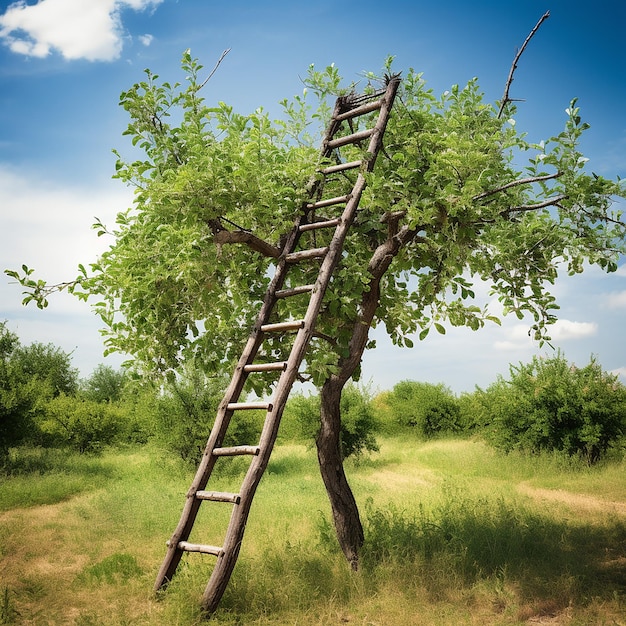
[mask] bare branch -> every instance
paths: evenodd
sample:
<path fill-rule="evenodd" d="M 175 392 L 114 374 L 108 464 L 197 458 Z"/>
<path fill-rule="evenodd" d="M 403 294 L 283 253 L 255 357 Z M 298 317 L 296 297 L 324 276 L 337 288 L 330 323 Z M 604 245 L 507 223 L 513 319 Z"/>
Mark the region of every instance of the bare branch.
<path fill-rule="evenodd" d="M 551 14 L 548 10 L 539 20 L 526 39 L 514 58 L 505 86 L 504 92 L 497 117 L 500 118 L 506 105 L 513 100 L 509 96 L 509 92 L 513 79 L 514 73 L 517 68 L 517 64 L 526 47 L 541 25 Z"/>
<path fill-rule="evenodd" d="M 555 179 L 561 176 L 562 172 L 556 172 L 558 173 L 543 176 L 531 177 L 512 181 L 500 187 L 487 191 L 481 193 L 473 197 L 472 200 L 477 201 L 485 198 L 505 190 L 516 186 Z"/>
<path fill-rule="evenodd" d="M 230 52 L 231 48 L 226 48 L 222 53 L 216 64 L 208 76 L 197 89 L 196 91 L 198 91 L 204 87 L 216 72 L 219 66 L 228 53 Z"/>
<path fill-rule="evenodd" d="M 277 258 L 282 254 L 282 249 L 267 242 L 248 231 L 229 231 L 224 229 L 214 234 L 214 240 L 217 245 L 225 244 L 242 243 L 254 250 L 268 257 Z"/>
<path fill-rule="evenodd" d="M 505 210 L 500 213 L 501 216 L 507 216 L 512 213 L 521 212 L 527 212 L 536 210 L 550 206 L 554 206 L 559 205 L 557 204 L 568 197 L 564 195 L 559 195 L 541 202 L 530 205 L 521 205 L 516 207 L 512 207 Z"/>

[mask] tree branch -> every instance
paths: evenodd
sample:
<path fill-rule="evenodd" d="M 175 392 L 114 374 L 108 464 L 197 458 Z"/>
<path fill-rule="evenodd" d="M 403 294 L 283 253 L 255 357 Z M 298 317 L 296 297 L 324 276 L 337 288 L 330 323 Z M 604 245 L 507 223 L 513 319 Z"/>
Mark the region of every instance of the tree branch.
<path fill-rule="evenodd" d="M 265 256 L 276 258 L 280 257 L 282 253 L 282 249 L 267 242 L 248 231 L 239 230 L 237 231 L 229 231 L 224 229 L 214 233 L 214 240 L 217 245 L 225 244 L 242 243 Z"/>
<path fill-rule="evenodd" d="M 553 198 L 550 198 L 542 202 L 530 205 L 521 205 L 516 207 L 512 207 L 505 210 L 500 213 L 500 216 L 505 217 L 512 213 L 519 212 L 527 212 L 536 210 L 550 206 L 559 205 L 557 204 L 568 197 L 565 195 L 560 195 Z"/>
<path fill-rule="evenodd" d="M 333 347 L 336 347 L 337 343 L 336 338 L 330 336 L 324 333 L 318 332 L 319 331 L 314 331 L 312 336 L 315 338 L 318 338 L 323 340 Z"/>
<path fill-rule="evenodd" d="M 388 239 L 391 238 L 397 234 L 400 220 L 406 215 L 405 209 L 400 211 L 388 212 L 381 216 L 380 221 L 382 223 L 386 223 L 388 226 Z"/>
<path fill-rule="evenodd" d="M 477 201 L 485 198 L 505 190 L 516 186 L 549 180 L 558 178 L 562 175 L 561 171 L 557 173 L 543 176 L 531 177 L 512 181 L 500 187 L 487 191 L 481 193 L 473 197 L 472 200 Z"/>
<path fill-rule="evenodd" d="M 427 241 L 420 237 L 417 230 L 405 225 L 399 229 L 395 235 L 389 238 L 375 250 L 368 264 L 367 270 L 371 277 L 368 286 L 362 294 L 357 317 L 353 324 L 348 355 L 339 359 L 339 371 L 332 377 L 344 384 L 353 374 L 359 365 L 368 340 L 370 328 L 379 304 L 381 280 L 401 248 L 413 241 L 420 240 Z"/>
<path fill-rule="evenodd" d="M 514 73 L 517 68 L 517 64 L 526 47 L 541 25 L 551 14 L 548 10 L 539 20 L 526 39 L 514 58 L 505 86 L 505 88 L 502 100 L 497 117 L 500 118 L 506 105 L 513 100 L 509 96 L 509 92 L 513 79 Z"/>
<path fill-rule="evenodd" d="M 204 87 L 216 72 L 219 66 L 228 53 L 230 52 L 231 48 L 226 48 L 222 53 L 216 64 L 208 76 L 196 90 L 197 92 Z"/>
<path fill-rule="evenodd" d="M 622 227 L 626 227 L 626 222 L 612 217 L 608 215 L 604 214 L 599 215 L 592 212 L 582 207 L 581 212 L 588 216 L 590 219 L 614 224 Z"/>

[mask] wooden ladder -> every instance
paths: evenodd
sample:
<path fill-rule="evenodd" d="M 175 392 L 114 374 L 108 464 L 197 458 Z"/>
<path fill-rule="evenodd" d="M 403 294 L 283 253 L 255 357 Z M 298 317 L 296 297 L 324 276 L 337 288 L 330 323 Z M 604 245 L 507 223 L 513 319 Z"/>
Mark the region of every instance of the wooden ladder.
<path fill-rule="evenodd" d="M 327 161 L 334 156 L 336 163 L 318 171 L 318 176 L 310 186 L 310 194 L 288 237 L 273 278 L 268 288 L 258 317 L 221 403 L 201 461 L 189 490 L 179 523 L 169 541 L 166 555 L 155 582 L 155 592 L 171 581 L 184 552 L 195 552 L 214 555 L 217 559 L 203 596 L 202 606 L 210 613 L 216 609 L 225 590 L 238 557 L 253 497 L 269 461 L 285 405 L 312 336 L 325 292 L 333 272 L 341 257 L 346 236 L 355 217 L 366 182 L 364 173 L 373 169 L 400 80 L 395 76 L 388 79 L 386 89 L 364 96 L 345 96 L 338 99 L 321 148 L 321 156 Z M 222 546 L 202 545 L 188 541 L 201 504 L 205 501 L 227 503 L 233 506 Z M 207 483 L 218 458 L 250 454 L 251 461 L 238 494 L 206 490 Z M 237 411 L 264 410 L 266 415 L 258 444 L 221 447 L 231 419 Z M 273 371 L 278 375 L 272 399 L 266 402 L 238 402 L 248 375 Z M 304 319 L 270 323 L 270 316 L 277 302 L 284 298 L 307 293 L 311 295 Z M 290 267 L 310 259 L 322 260 L 315 284 L 283 288 Z M 278 334 L 291 336 L 291 348 L 287 360 L 268 363 L 260 350 L 265 337 Z M 328 177 L 358 169 L 355 183 L 347 194 L 323 199 L 324 184 Z M 325 247 L 296 250 L 301 235 L 307 231 L 322 232 L 318 229 L 335 229 L 330 242 Z M 347 161 L 337 154 L 341 146 L 362 145 L 367 139 L 369 143 L 361 160 Z M 379 111 L 375 126 L 366 130 L 353 132 L 353 119 Z M 341 214 L 334 217 L 317 218 L 316 211 L 321 208 Z"/>

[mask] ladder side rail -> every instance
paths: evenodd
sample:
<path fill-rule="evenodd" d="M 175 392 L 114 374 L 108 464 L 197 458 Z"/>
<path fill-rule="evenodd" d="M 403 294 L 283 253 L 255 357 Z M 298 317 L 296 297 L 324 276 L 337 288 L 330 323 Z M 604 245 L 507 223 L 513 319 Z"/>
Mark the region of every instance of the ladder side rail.
<path fill-rule="evenodd" d="M 383 100 L 380 111 L 379 116 L 369 143 L 368 151 L 372 156 L 367 160 L 366 171 L 371 172 L 374 168 L 378 153 L 382 145 L 382 140 L 396 96 L 398 88 L 400 84 L 400 77 L 399 74 L 389 78 L 387 88 L 387 92 Z"/>
<path fill-rule="evenodd" d="M 240 492 L 241 498 L 240 505 L 234 506 L 223 547 L 223 552 L 218 559 L 203 595 L 203 607 L 210 612 L 216 609 L 225 590 L 238 557 L 253 497 L 269 461 L 285 405 L 314 331 L 315 323 L 327 287 L 333 272 L 340 260 L 345 239 L 356 214 L 361 195 L 366 185 L 365 176 L 360 172 L 350 198 L 346 205 L 342 217 L 329 246 L 329 250 L 322 264 L 304 320 L 304 325 L 297 334 L 287 363 L 287 367 L 280 377 L 273 399 L 273 407 L 268 413 L 260 441 L 260 454 L 254 458 L 246 475 Z M 369 172 L 373 168 L 376 156 L 382 144 L 382 138 L 400 80 L 391 79 L 380 109 L 379 116 L 370 140 L 368 151 L 371 155 L 366 168 Z"/>

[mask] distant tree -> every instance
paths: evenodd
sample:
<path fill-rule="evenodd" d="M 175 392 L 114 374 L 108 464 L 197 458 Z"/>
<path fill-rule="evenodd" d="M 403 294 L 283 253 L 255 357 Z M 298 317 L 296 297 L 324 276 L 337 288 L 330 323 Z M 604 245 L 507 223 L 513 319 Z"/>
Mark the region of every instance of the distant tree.
<path fill-rule="evenodd" d="M 396 384 L 387 399 L 395 419 L 400 425 L 407 426 L 414 428 L 423 436 L 428 438 L 439 434 L 457 432 L 462 428 L 460 417 L 461 415 L 459 402 L 451 390 L 442 383 L 436 384 L 405 380 Z"/>
<path fill-rule="evenodd" d="M 411 334 L 446 333 L 446 324 L 478 329 L 494 317 L 474 303 L 474 281 L 487 281 L 507 313 L 533 317 L 532 336 L 545 340 L 557 306 L 550 290 L 561 267 L 571 274 L 583 271 L 586 262 L 614 272 L 620 252 L 626 251 L 625 228 L 612 200 L 625 194 L 624 185 L 588 171 L 578 143 L 587 126 L 574 99 L 566 109 L 564 129 L 545 141 L 530 144 L 515 123 L 516 108 L 509 94 L 511 72 L 501 103 L 485 103 L 476 79 L 435 96 L 420 75 L 411 69 L 403 77 L 375 171 L 368 176 L 362 207 L 345 244 L 344 254 L 326 294 L 303 371 L 320 390 L 321 426 L 317 440 L 320 468 L 331 502 L 338 539 L 348 560 L 356 567 L 363 534 L 358 509 L 342 467 L 341 394 L 347 382 L 358 377 L 371 326 L 383 327 L 397 345 L 412 346 Z M 321 72 L 310 67 L 304 94 L 283 102 L 283 117 L 274 123 L 262 109 L 243 116 L 224 103 L 208 106 L 202 96 L 201 66 L 188 51 L 182 57 L 185 85 L 162 82 L 153 72 L 121 95 L 121 104 L 131 117 L 126 133 L 142 155 L 127 161 L 118 155 L 116 177 L 135 188 L 134 206 L 119 214 L 112 231 L 98 221 L 97 232 L 112 235 L 112 245 L 89 270 L 81 265 L 75 281 L 55 287 L 33 278 L 30 267 L 9 271 L 26 289 L 26 298 L 44 306 L 51 290 L 66 287 L 84 299 L 97 297 L 96 311 L 104 323 L 108 349 L 131 354 L 145 370 L 160 373 L 175 370 L 182 361 L 194 359 L 208 373 L 228 371 L 239 356 L 285 238 L 302 206 L 311 172 L 319 168 L 317 124 L 329 118 L 328 96 L 349 93 L 334 65 Z M 298 265 L 292 276 L 295 285 L 313 283 L 318 270 Z M 286 318 L 301 319 L 305 304 L 292 297 L 282 307 Z M 341 160 L 368 158 L 357 146 L 341 148 Z M 369 72 L 361 82 L 365 91 L 377 88 L 385 79 Z M 326 192 L 346 193 L 342 174 L 327 184 Z M 309 104 L 311 95 L 318 100 L 314 110 Z M 391 59 L 383 70 L 392 74 Z M 359 123 L 372 124 L 365 115 Z"/>
<path fill-rule="evenodd" d="M 81 391 L 86 398 L 97 402 L 115 402 L 121 399 L 127 379 L 127 373 L 123 370 L 116 370 L 112 367 L 101 364 L 95 368 L 90 376 L 81 383 Z"/>
<path fill-rule="evenodd" d="M 222 399 L 224 391 L 229 381 L 223 373 L 213 376 L 209 376 L 189 362 L 176 377 L 170 377 L 156 397 L 155 418 L 155 437 L 160 444 L 190 466 L 196 466 L 204 451 L 207 436 L 213 425 L 219 403 Z M 237 420 L 233 420 L 225 445 L 232 445 L 242 440 L 253 440 L 260 435 L 260 424 L 249 412 L 237 416 Z"/>
<path fill-rule="evenodd" d="M 13 356 L 19 345 L 19 337 L 7 329 L 6 322 L 0 322 L 0 467 L 4 463 L 9 448 L 20 443 L 29 436 L 33 426 L 33 419 L 38 407 L 39 396 L 35 380 L 25 380 L 20 369 L 13 360 Z"/>
<path fill-rule="evenodd" d="M 57 346 L 37 342 L 24 346 L 18 345 L 12 355 L 12 360 L 26 379 L 34 379 L 42 386 L 47 386 L 53 397 L 63 394 L 73 395 L 77 392 L 79 383 L 78 370 L 71 365 L 71 354 L 65 352 Z"/>
<path fill-rule="evenodd" d="M 626 389 L 613 374 L 605 373 L 594 358 L 583 369 L 570 364 L 562 354 L 545 359 L 536 357 L 529 363 L 511 367 L 508 381 L 501 377 L 485 391 L 477 390 L 475 406 L 481 407 L 479 421 L 483 423 L 488 439 L 497 447 L 505 451 L 520 450 L 535 453 L 542 451 L 561 451 L 571 456 L 579 455 L 590 464 L 597 462 L 626 432 Z"/>
<path fill-rule="evenodd" d="M 20 343 L 18 336 L 7 329 L 6 322 L 0 322 L 0 457 L 5 456 L 9 447 L 28 441 L 35 442 L 40 440 L 39 422 L 45 414 L 48 402 L 59 395 L 70 395 L 76 392 L 78 385 L 78 371 L 71 366 L 71 356 L 52 344 L 35 343 L 24 346 Z"/>

